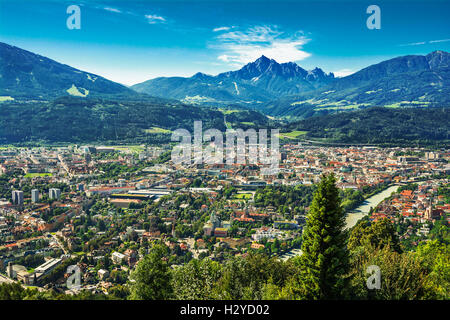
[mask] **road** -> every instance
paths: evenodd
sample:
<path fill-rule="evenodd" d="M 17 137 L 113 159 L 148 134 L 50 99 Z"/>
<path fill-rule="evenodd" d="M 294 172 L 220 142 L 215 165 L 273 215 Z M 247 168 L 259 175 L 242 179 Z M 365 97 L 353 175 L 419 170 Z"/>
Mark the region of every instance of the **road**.
<path fill-rule="evenodd" d="M 60 242 L 56 235 L 51 234 L 51 235 L 53 238 L 57 243 L 60 249 L 63 250 L 64 254 L 68 254 L 67 250 L 64 247 Z"/>
<path fill-rule="evenodd" d="M 14 283 L 15 281 L 5 276 L 0 274 L 0 284 L 3 283 Z"/>

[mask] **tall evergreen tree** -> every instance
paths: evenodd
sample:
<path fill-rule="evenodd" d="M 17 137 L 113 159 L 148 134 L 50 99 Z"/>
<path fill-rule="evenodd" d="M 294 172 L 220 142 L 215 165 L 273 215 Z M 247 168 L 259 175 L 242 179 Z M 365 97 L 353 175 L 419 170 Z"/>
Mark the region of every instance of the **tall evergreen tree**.
<path fill-rule="evenodd" d="M 345 276 L 348 272 L 349 266 L 349 255 L 346 247 L 345 216 L 344 212 L 340 204 L 339 191 L 335 184 L 336 181 L 334 175 L 329 175 L 323 177 L 316 190 L 313 199 L 307 219 L 307 223 L 303 235 L 302 249 L 303 253 L 298 262 L 300 270 L 299 274 L 298 285 L 293 291 L 295 297 L 303 299 L 338 299 L 344 297 L 343 291 L 345 288 L 346 281 Z"/>

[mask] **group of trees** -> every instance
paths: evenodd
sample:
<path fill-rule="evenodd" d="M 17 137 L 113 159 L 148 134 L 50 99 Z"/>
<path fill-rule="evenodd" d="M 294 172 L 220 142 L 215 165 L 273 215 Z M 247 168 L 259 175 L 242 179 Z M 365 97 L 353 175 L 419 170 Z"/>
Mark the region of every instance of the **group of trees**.
<path fill-rule="evenodd" d="M 223 119 L 223 113 L 215 108 L 202 107 L 202 108 L 159 99 L 131 100 L 124 100 L 118 101 L 85 97 L 83 98 L 64 96 L 49 102 L 28 102 L 26 108 L 20 102 L 4 102 L 0 111 L 0 143 L 19 143 L 23 144 L 29 142 L 37 143 L 74 142 L 92 142 L 101 141 L 102 143 L 118 141 L 129 143 L 170 143 L 170 132 L 147 132 L 154 127 L 170 130 L 184 128 L 193 131 L 193 121 L 202 120 L 204 129 L 214 128 L 224 131 L 226 130 Z M 251 121 L 254 125 L 267 127 L 268 119 L 258 111 L 241 110 L 228 115 L 229 121 L 236 125 Z"/>
<path fill-rule="evenodd" d="M 17 282 L 15 283 L 4 283 L 0 284 L 0 300 L 101 300 L 116 299 L 121 298 L 113 294 L 108 296 L 99 294 L 94 294 L 88 291 L 83 291 L 78 294 L 74 295 L 69 295 L 51 290 L 45 291 L 40 291 L 35 288 L 25 288 Z"/>
<path fill-rule="evenodd" d="M 132 166 L 123 164 L 116 162 L 112 162 L 108 163 L 104 163 L 97 168 L 104 173 L 99 177 L 101 179 L 108 180 L 120 177 L 124 177 L 126 174 L 130 174 L 135 172 L 142 168 L 138 167 L 140 166 Z"/>
<path fill-rule="evenodd" d="M 438 188 L 438 195 L 440 195 L 444 196 L 444 199 L 445 203 L 450 203 L 450 186 L 448 185 L 444 186 L 442 186 Z"/>
<path fill-rule="evenodd" d="M 343 199 L 342 204 L 343 209 L 347 211 L 350 210 L 354 209 L 363 202 L 365 198 L 363 192 L 359 190 L 350 189 L 346 189 L 341 191 L 341 195 Z"/>
<path fill-rule="evenodd" d="M 448 142 L 450 138 L 448 128 L 448 124 L 450 120 L 450 113 L 444 108 L 390 108 L 375 107 L 351 112 L 344 112 L 310 118 L 288 125 L 287 128 L 291 130 L 299 130 L 308 131 L 306 138 L 324 138 L 330 142 L 349 143 L 411 145 L 432 145 L 441 146 Z"/>
<path fill-rule="evenodd" d="M 293 218 L 294 215 L 303 214 L 305 213 L 305 208 L 311 205 L 314 190 L 316 186 L 298 185 L 296 186 L 268 186 L 262 189 L 257 190 L 254 197 L 255 205 L 261 207 L 274 206 L 278 212 L 284 214 L 288 218 Z M 386 188 L 387 184 L 379 184 L 374 186 L 365 186 L 360 190 L 348 189 L 344 190 L 340 190 L 339 195 L 342 200 L 341 206 L 346 211 L 352 210 L 358 206 L 368 197 Z"/>
<path fill-rule="evenodd" d="M 289 216 L 288 218 L 292 218 L 294 216 L 305 212 L 305 207 L 309 206 L 312 200 L 313 190 L 314 190 L 312 186 L 298 185 L 294 187 L 290 186 L 269 186 L 265 188 L 257 190 L 254 197 L 255 206 L 262 207 L 274 206 L 279 212 Z"/>
<path fill-rule="evenodd" d="M 34 268 L 44 263 L 45 261 L 44 254 L 31 254 L 18 258 L 19 259 L 15 260 L 15 264 L 23 265 L 29 268 Z"/>

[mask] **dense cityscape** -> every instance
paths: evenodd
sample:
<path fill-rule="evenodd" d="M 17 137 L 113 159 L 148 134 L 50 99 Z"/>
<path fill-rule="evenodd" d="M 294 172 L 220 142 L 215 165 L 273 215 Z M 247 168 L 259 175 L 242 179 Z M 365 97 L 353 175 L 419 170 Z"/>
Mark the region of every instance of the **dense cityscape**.
<path fill-rule="evenodd" d="M 280 170 L 277 176 L 261 175 L 259 165 L 205 165 L 176 166 L 170 161 L 168 148 L 142 145 L 109 147 L 71 145 L 66 147 L 4 148 L 0 151 L 1 187 L 0 220 L 0 255 L 1 281 L 7 283 L 18 281 L 25 287 L 74 295 L 85 289 L 93 294 L 116 295 L 125 294 L 130 284 L 130 276 L 153 245 L 158 243 L 167 248 L 167 264 L 174 270 L 195 258 L 225 263 L 235 257 L 259 253 L 285 261 L 301 254 L 302 232 L 306 222 L 313 191 L 323 175 L 333 173 L 347 214 L 347 227 L 353 227 L 352 213 L 370 197 L 392 186 L 398 190 L 373 206 L 365 219 L 374 222 L 387 218 L 395 225 L 395 231 L 405 248 L 412 250 L 432 239 L 448 240 L 449 188 L 449 150 L 430 151 L 420 148 L 334 147 L 315 146 L 301 142 L 284 144 L 280 151 Z M 82 270 L 82 284 L 75 289 L 67 289 L 67 266 L 75 264 Z"/>

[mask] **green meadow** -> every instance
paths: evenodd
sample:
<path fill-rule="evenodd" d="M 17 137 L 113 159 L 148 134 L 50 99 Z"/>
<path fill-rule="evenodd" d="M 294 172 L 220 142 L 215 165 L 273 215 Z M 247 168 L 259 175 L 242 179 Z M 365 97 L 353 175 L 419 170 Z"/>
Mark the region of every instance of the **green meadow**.
<path fill-rule="evenodd" d="M 155 133 L 153 134 L 162 133 L 170 133 L 173 131 L 166 129 L 165 129 L 158 127 L 152 127 L 149 129 L 148 129 L 143 130 L 147 133 Z"/>
<path fill-rule="evenodd" d="M 286 133 L 280 133 L 280 137 L 283 138 L 291 139 L 295 139 L 303 135 L 307 134 L 307 131 L 299 131 L 295 130 L 297 131 L 293 131 Z"/>
<path fill-rule="evenodd" d="M 52 175 L 52 173 L 28 173 L 23 177 L 27 178 L 42 177 L 48 176 L 51 177 Z"/>

